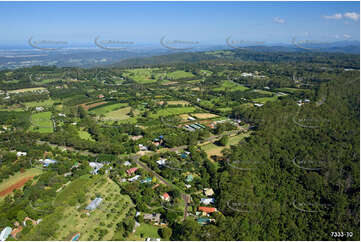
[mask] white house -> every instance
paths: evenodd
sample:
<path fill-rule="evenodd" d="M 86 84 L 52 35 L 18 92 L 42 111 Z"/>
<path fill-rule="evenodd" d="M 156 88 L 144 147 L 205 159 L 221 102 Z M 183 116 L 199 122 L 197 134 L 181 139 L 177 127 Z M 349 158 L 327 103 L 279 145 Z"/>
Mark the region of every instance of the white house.
<path fill-rule="evenodd" d="M 214 203 L 215 199 L 214 201 L 214 198 L 201 198 L 201 202 L 202 204 L 209 205 L 210 203 Z"/>
<path fill-rule="evenodd" d="M 139 179 L 140 175 L 137 175 L 133 177 L 128 179 L 128 181 L 133 182 Z"/>
<path fill-rule="evenodd" d="M 0 236 L 0 241 L 4 241 L 8 238 L 12 231 L 12 228 L 10 227 L 6 227 L 1 231 Z"/>
<path fill-rule="evenodd" d="M 168 159 L 159 159 L 161 160 L 157 160 L 156 163 L 161 166 L 164 166 L 166 164 L 166 160 Z"/>
<path fill-rule="evenodd" d="M 35 110 L 39 112 L 44 111 L 44 108 L 42 107 L 36 107 Z"/>
<path fill-rule="evenodd" d="M 98 172 L 104 165 L 104 164 L 97 162 L 89 162 L 89 166 L 93 168 L 92 174 L 94 175 L 99 173 Z"/>
<path fill-rule="evenodd" d="M 18 157 L 22 156 L 26 156 L 27 154 L 27 152 L 17 152 L 16 156 Z"/>

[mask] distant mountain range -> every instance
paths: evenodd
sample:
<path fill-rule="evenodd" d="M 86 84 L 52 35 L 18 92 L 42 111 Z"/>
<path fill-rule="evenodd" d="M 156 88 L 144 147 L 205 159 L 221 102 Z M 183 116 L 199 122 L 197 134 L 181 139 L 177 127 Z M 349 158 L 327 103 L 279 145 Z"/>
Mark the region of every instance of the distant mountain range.
<path fill-rule="evenodd" d="M 157 60 L 156 62 L 163 62 L 162 60 L 170 62 L 179 61 L 193 61 L 196 59 L 212 59 L 216 57 L 203 54 L 199 55 L 183 55 L 180 53 L 191 53 L 224 50 L 241 50 L 255 52 L 263 52 L 267 53 L 274 52 L 323 52 L 340 53 L 355 54 L 359 55 L 360 51 L 360 41 L 341 41 L 329 43 L 315 43 L 304 41 L 295 41 L 295 44 L 289 44 L 279 43 L 249 46 L 245 45 L 241 46 L 232 46 L 224 44 L 214 45 L 202 45 L 184 50 L 180 49 L 168 49 L 157 44 L 147 45 L 136 45 L 124 50 L 104 50 L 90 45 L 78 46 L 71 48 L 55 50 L 42 50 L 31 48 L 30 46 L 0 45 L 0 69 L 10 69 L 33 66 L 34 65 L 43 65 L 45 66 L 54 65 L 62 67 L 66 66 L 87 67 L 114 65 L 122 64 L 126 65 L 146 63 L 151 62 L 146 58 L 156 56 L 152 61 Z M 177 58 L 173 60 L 169 58 L 177 53 Z"/>

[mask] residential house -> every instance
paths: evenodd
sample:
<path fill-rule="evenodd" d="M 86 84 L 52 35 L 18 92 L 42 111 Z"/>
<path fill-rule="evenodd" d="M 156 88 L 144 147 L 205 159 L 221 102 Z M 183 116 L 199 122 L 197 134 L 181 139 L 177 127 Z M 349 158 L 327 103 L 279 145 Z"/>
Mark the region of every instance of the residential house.
<path fill-rule="evenodd" d="M 128 161 L 126 161 L 122 164 L 125 166 L 131 166 L 131 163 Z"/>
<path fill-rule="evenodd" d="M 34 109 L 38 112 L 44 111 L 44 108 L 42 107 L 37 107 Z"/>
<path fill-rule="evenodd" d="M 161 196 L 162 200 L 166 201 L 170 201 L 170 197 L 168 193 L 165 193 Z"/>
<path fill-rule="evenodd" d="M 17 152 L 16 155 L 17 157 L 26 156 L 27 154 L 27 152 Z"/>
<path fill-rule="evenodd" d="M 140 151 L 146 151 L 149 149 L 147 147 L 142 144 L 137 145 L 139 146 Z"/>
<path fill-rule="evenodd" d="M 128 179 L 128 181 L 133 182 L 139 179 L 140 175 L 137 175 L 133 177 Z"/>
<path fill-rule="evenodd" d="M 90 161 L 89 166 L 93 168 L 92 174 L 94 175 L 98 174 L 98 172 L 104 165 L 103 163 L 95 162 L 91 162 Z"/>
<path fill-rule="evenodd" d="M 189 183 L 193 181 L 193 177 L 192 174 L 189 174 L 186 179 L 186 183 L 187 182 Z"/>
<path fill-rule="evenodd" d="M 166 160 L 168 159 L 161 159 L 155 162 L 157 163 L 157 164 L 161 166 L 164 166 L 166 164 Z"/>
<path fill-rule="evenodd" d="M 160 221 L 160 217 L 161 215 L 162 214 L 158 213 L 154 214 L 156 213 L 150 214 L 147 213 L 143 215 L 144 220 L 148 220 L 152 222 L 158 223 L 159 225 Z"/>
<path fill-rule="evenodd" d="M 201 203 L 207 205 L 211 204 L 209 203 L 214 203 L 215 202 L 214 198 L 201 198 Z"/>
<path fill-rule="evenodd" d="M 216 212 L 217 210 L 216 208 L 212 207 L 199 207 L 198 210 L 201 211 L 203 216 L 205 216 L 210 213 Z"/>
<path fill-rule="evenodd" d="M 139 168 L 138 167 L 134 167 L 132 168 L 131 168 L 126 171 L 128 174 L 129 175 L 130 175 L 136 172 Z"/>
<path fill-rule="evenodd" d="M 214 195 L 214 192 L 212 188 L 205 188 L 204 190 L 204 194 L 207 196 L 211 196 Z"/>

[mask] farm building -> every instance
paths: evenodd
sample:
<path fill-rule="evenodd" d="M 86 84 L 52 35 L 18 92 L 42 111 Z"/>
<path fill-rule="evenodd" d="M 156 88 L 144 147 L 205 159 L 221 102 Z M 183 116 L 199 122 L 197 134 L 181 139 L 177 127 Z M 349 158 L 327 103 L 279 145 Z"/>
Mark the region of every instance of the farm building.
<path fill-rule="evenodd" d="M 42 166 L 47 167 L 51 164 L 53 164 L 57 162 L 56 160 L 51 159 L 47 159 L 43 160 L 41 159 L 39 161 L 44 165 Z"/>
<path fill-rule="evenodd" d="M 0 241 L 4 241 L 8 238 L 12 231 L 12 228 L 10 227 L 6 227 L 1 231 L 0 236 Z"/>
<path fill-rule="evenodd" d="M 102 198 L 98 197 L 94 199 L 85 209 L 87 210 L 91 210 L 91 211 L 96 209 L 100 204 L 102 202 Z"/>

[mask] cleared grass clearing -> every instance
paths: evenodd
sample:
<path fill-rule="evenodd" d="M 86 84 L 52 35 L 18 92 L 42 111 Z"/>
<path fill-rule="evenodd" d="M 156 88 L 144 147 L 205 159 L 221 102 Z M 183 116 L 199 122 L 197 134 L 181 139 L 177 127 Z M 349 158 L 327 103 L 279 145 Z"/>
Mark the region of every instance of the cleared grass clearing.
<path fill-rule="evenodd" d="M 194 113 L 191 115 L 199 119 L 207 119 L 219 117 L 219 116 L 214 114 L 208 113 Z"/>
<path fill-rule="evenodd" d="M 42 170 L 40 169 L 35 168 L 31 168 L 22 173 L 20 172 L 15 173 L 15 174 L 7 179 L 3 180 L 0 184 L 0 192 L 15 184 L 21 180 L 28 177 L 32 177 L 38 175 L 42 173 Z"/>
<path fill-rule="evenodd" d="M 30 129 L 30 130 L 42 133 L 48 133 L 53 132 L 53 124 L 51 120 L 51 117 L 52 113 L 50 112 L 42 112 L 40 113 L 36 113 L 31 115 L 31 121 L 32 125 Z"/>
<path fill-rule="evenodd" d="M 256 89 L 252 91 L 256 92 L 260 94 L 269 95 L 273 95 L 274 93 L 273 92 L 262 90 Z"/>
<path fill-rule="evenodd" d="M 49 107 L 53 105 L 54 101 L 50 99 L 46 100 L 38 102 L 34 101 L 35 102 L 27 102 L 23 104 L 28 108 L 37 107 L 41 106 L 42 107 Z"/>
<path fill-rule="evenodd" d="M 230 92 L 237 91 L 245 91 L 250 89 L 244 86 L 229 80 L 225 80 L 221 85 L 222 86 L 212 89 L 215 91 L 232 91 Z"/>
<path fill-rule="evenodd" d="M 164 79 L 166 75 L 166 73 L 159 70 L 161 69 L 158 68 L 141 68 L 137 69 L 128 69 L 123 75 L 134 80 L 135 81 L 139 83 L 143 83 L 144 84 L 156 82 L 160 79 Z"/>
<path fill-rule="evenodd" d="M 67 186 L 64 190 L 69 189 L 77 189 L 77 186 L 86 186 L 87 193 L 86 194 L 86 201 L 80 205 L 82 207 L 87 206 L 96 195 L 97 194 L 103 199 L 99 207 L 90 212 L 90 216 L 86 215 L 86 210 L 79 209 L 75 206 L 66 206 L 63 212 L 64 216 L 58 223 L 60 229 L 56 231 L 55 240 L 69 240 L 70 236 L 76 233 L 80 233 L 80 241 L 95 240 L 105 240 L 103 241 L 111 240 L 116 230 L 116 224 L 122 221 L 130 208 L 135 206 L 134 205 L 128 196 L 120 194 L 120 188 L 110 179 L 102 177 L 93 177 L 91 180 L 81 184 L 73 182 Z M 107 230 L 107 232 L 103 237 L 99 237 L 98 229 Z"/>
<path fill-rule="evenodd" d="M 101 102 L 94 103 L 88 104 L 89 103 L 79 104 L 86 110 L 90 110 L 88 109 L 94 108 L 101 105 L 108 103 L 103 101 Z"/>
<path fill-rule="evenodd" d="M 196 76 L 194 75 L 190 72 L 187 72 L 179 70 L 177 71 L 175 71 L 167 74 L 168 77 L 171 78 L 175 79 L 186 78 L 192 78 Z"/>
<path fill-rule="evenodd" d="M 216 145 L 213 143 L 211 143 L 201 146 L 201 150 L 202 148 L 207 154 L 208 159 L 213 160 L 211 157 L 214 156 L 222 156 L 222 150 L 226 148 L 230 148 L 231 145 L 235 145 L 239 143 L 242 139 L 250 135 L 248 134 L 250 133 L 244 133 L 246 134 L 241 134 L 229 137 L 229 140 L 227 145 L 225 146 L 220 146 Z"/>
<path fill-rule="evenodd" d="M 120 120 L 125 120 L 131 118 L 131 117 L 127 115 L 131 110 L 131 107 L 124 107 L 126 108 L 122 108 L 115 111 L 109 112 L 105 114 L 105 120 L 111 120 L 115 121 Z"/>
<path fill-rule="evenodd" d="M 130 234 L 127 240 L 136 241 L 144 241 L 146 237 L 147 238 L 149 237 L 152 238 L 158 238 L 161 236 L 158 234 L 158 230 L 161 228 L 150 224 L 143 223 L 135 230 L 137 231 L 133 234 Z M 141 236 L 142 235 L 144 236 Z"/>
<path fill-rule="evenodd" d="M 194 112 L 196 108 L 192 107 L 179 107 L 175 108 L 167 108 L 160 110 L 156 113 L 154 114 L 150 114 L 150 117 L 155 118 L 157 118 L 163 116 L 177 115 L 179 114 L 190 113 Z"/>
<path fill-rule="evenodd" d="M 173 105 L 179 105 L 179 104 L 183 105 L 187 105 L 190 103 L 186 101 L 178 100 L 180 101 L 167 101 L 168 104 Z"/>
<path fill-rule="evenodd" d="M 290 88 L 280 88 L 276 89 L 277 91 L 290 93 L 292 94 L 297 93 L 301 93 L 307 91 L 308 89 L 291 88 Z"/>
<path fill-rule="evenodd" d="M 105 114 L 119 109 L 128 105 L 127 103 L 114 103 L 116 104 L 105 105 L 107 106 L 102 106 L 98 108 L 93 108 L 95 109 L 90 110 L 90 112 L 95 113 L 97 115 Z"/>
<path fill-rule="evenodd" d="M 274 101 L 278 100 L 278 96 L 275 96 L 271 97 L 267 97 L 252 99 L 252 101 L 263 103 L 265 103 L 269 101 Z"/>
<path fill-rule="evenodd" d="M 42 87 L 38 87 L 36 88 L 28 88 L 13 90 L 7 92 L 10 93 L 17 93 L 30 92 L 44 90 L 46 90 L 46 88 Z"/>

